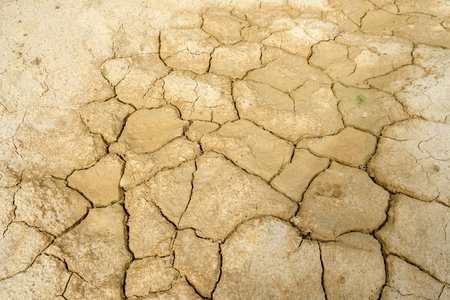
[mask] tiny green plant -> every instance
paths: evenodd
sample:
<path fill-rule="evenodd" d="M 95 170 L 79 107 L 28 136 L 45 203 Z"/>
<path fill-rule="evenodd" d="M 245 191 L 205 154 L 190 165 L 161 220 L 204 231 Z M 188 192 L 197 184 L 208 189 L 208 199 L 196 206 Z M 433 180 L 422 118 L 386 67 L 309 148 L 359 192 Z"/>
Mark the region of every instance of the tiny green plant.
<path fill-rule="evenodd" d="M 358 105 L 359 105 L 363 104 L 366 100 L 366 97 L 364 95 L 360 94 L 357 96 L 357 101 Z"/>

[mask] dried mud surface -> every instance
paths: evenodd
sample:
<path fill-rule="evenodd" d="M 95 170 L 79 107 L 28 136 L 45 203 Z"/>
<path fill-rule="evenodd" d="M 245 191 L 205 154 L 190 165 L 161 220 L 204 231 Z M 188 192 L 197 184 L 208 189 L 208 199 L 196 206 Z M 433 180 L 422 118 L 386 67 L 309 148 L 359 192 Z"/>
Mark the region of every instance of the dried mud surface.
<path fill-rule="evenodd" d="M 325 299 L 450 300 L 450 53 L 450 0 L 252 0 L 56 1 L 3 0 L 0 5 L 0 263 L 0 300 L 56 299 L 148 300 L 153 299 Z"/>

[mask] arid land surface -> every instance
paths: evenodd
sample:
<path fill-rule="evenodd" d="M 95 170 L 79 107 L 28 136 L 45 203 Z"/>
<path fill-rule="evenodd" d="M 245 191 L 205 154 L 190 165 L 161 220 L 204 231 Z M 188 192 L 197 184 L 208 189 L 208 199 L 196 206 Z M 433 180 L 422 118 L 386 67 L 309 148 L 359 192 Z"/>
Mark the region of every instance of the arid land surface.
<path fill-rule="evenodd" d="M 96 0 L 64 1 L 2 0 L 0 10 L 0 300 L 99 299 L 103 300 L 198 299 L 317 299 L 450 300 L 450 0 L 223 0 L 140 1 Z"/>

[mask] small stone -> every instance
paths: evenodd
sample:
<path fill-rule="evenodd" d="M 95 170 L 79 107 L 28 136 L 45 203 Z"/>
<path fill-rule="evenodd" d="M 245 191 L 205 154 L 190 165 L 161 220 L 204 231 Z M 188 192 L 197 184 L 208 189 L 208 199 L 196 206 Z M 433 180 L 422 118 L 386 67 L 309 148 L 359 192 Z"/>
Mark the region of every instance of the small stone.
<path fill-rule="evenodd" d="M 288 144 L 287 142 L 258 127 L 249 121 L 243 120 L 225 124 L 218 130 L 210 134 L 205 135 L 201 140 L 201 144 L 204 151 L 211 150 L 222 154 L 244 169 L 269 181 L 290 158 L 293 150 L 293 146 Z"/>
<path fill-rule="evenodd" d="M 180 119 L 174 109 L 168 108 L 159 108 L 157 109 L 146 109 L 138 110 L 131 115 L 128 119 L 124 129 L 117 143 L 112 144 L 110 151 L 114 153 L 123 154 L 131 152 L 139 154 L 157 151 L 163 146 L 169 143 L 170 141 L 183 134 L 184 127 L 188 125 L 188 122 Z"/>
<path fill-rule="evenodd" d="M 354 167 L 361 167 L 365 165 L 373 154 L 377 143 L 376 137 L 368 133 L 349 127 L 347 127 L 334 136 L 329 136 L 321 138 L 301 140 L 298 146 L 302 148 L 306 148 L 313 153 L 330 158 Z"/>
<path fill-rule="evenodd" d="M 209 152 L 200 157 L 197 161 L 197 170 L 195 174 L 193 184 L 194 188 L 190 203 L 180 221 L 180 228 L 193 227 L 199 236 L 222 241 L 237 225 L 245 220 L 262 215 L 272 215 L 288 220 L 295 212 L 297 208 L 296 204 L 281 194 L 273 190 L 268 184 L 258 177 L 249 174 L 235 166 L 221 155 Z"/>
<path fill-rule="evenodd" d="M 300 198 L 306 190 L 309 184 L 314 177 L 328 167 L 329 160 L 325 158 L 321 158 L 311 154 L 310 152 L 304 149 L 296 149 L 292 161 L 284 168 L 282 172 L 271 181 L 271 185 L 275 188 L 296 201 L 300 201 Z"/>
<path fill-rule="evenodd" d="M 160 55 L 167 65 L 175 69 L 191 71 L 198 74 L 202 74 L 206 72 L 209 66 L 210 56 L 214 49 L 213 45 L 208 41 L 209 35 L 199 28 L 195 28 L 191 29 L 166 29 L 161 32 L 161 44 Z"/>
<path fill-rule="evenodd" d="M 25 224 L 21 222 L 14 222 L 10 224 L 0 240 L 0 280 L 13 276 L 27 269 L 34 261 L 37 256 L 50 244 L 52 240 L 51 236 L 42 232 L 35 228 L 29 227 Z"/>
<path fill-rule="evenodd" d="M 338 83 L 336 83 L 333 88 L 334 93 L 339 100 L 339 110 L 341 111 L 345 124 L 353 126 L 360 129 L 369 131 L 374 134 L 379 135 L 383 127 L 397 121 L 403 120 L 409 118 L 408 114 L 404 110 L 402 106 L 392 95 L 372 89 L 366 89 L 348 88 Z"/>
<path fill-rule="evenodd" d="M 126 76 L 129 71 L 130 66 L 130 62 L 127 59 L 123 58 L 114 58 L 112 59 L 106 60 L 100 67 L 102 74 L 111 84 L 111 85 L 115 86 Z"/>
<path fill-rule="evenodd" d="M 402 295 L 413 295 L 416 297 L 422 297 L 428 299 L 438 299 L 443 288 L 443 284 L 422 271 L 418 268 L 393 255 L 389 255 L 386 259 L 387 269 L 387 280 L 386 285 L 396 290 Z M 385 294 L 383 290 L 383 296 Z M 386 296 L 384 299 L 388 299 Z"/>
<path fill-rule="evenodd" d="M 164 97 L 169 103 L 175 106 L 180 110 L 182 118 L 186 120 L 199 120 L 215 122 L 220 124 L 229 121 L 237 119 L 237 114 L 231 94 L 231 82 L 228 78 L 211 74 L 207 74 L 195 76 L 195 74 L 188 72 L 183 72 L 175 71 L 164 78 Z"/>
<path fill-rule="evenodd" d="M 199 155 L 200 151 L 199 145 L 184 138 L 179 138 L 164 146 L 159 150 L 149 154 L 136 154 L 130 153 L 125 156 L 126 162 L 125 171 L 119 184 L 126 189 L 128 189 L 137 185 L 152 177 L 164 168 L 173 168 L 178 166 L 183 162 L 195 159 Z"/>
<path fill-rule="evenodd" d="M 263 61 L 268 60 L 270 61 L 264 67 L 250 71 L 246 77 L 247 79 L 267 84 L 280 90 L 288 94 L 309 80 L 315 80 L 324 83 L 332 83 L 329 77 L 324 73 L 319 70 L 309 65 L 306 59 L 298 56 L 271 49 L 266 49 L 263 53 Z"/>
<path fill-rule="evenodd" d="M 117 99 L 112 99 L 104 102 L 92 102 L 78 109 L 83 120 L 91 132 L 101 134 L 108 143 L 110 143 L 116 140 L 122 129 L 124 119 L 133 112 L 136 110 L 129 105 L 120 103 Z"/>
<path fill-rule="evenodd" d="M 0 188 L 0 235 L 4 236 L 3 235 L 7 228 L 9 224 L 13 221 L 15 213 L 14 197 L 18 189 L 19 188 L 13 187 L 15 188 Z"/>
<path fill-rule="evenodd" d="M 126 74 L 125 78 L 119 82 L 115 89 L 118 99 L 126 103 L 128 103 L 139 109 L 144 107 L 149 108 L 159 106 L 161 102 L 157 101 L 150 101 L 146 97 L 148 93 L 152 90 L 154 84 L 161 78 L 168 74 L 169 70 L 161 60 L 158 54 L 150 54 L 148 55 L 144 55 L 134 56 L 129 59 L 131 64 L 130 71 Z"/>
<path fill-rule="evenodd" d="M 169 290 L 172 284 L 178 278 L 178 272 L 172 267 L 173 257 L 149 257 L 133 261 L 127 271 L 125 287 L 125 293 L 127 297 L 138 296 L 145 296 L 150 293 Z"/>
<path fill-rule="evenodd" d="M 174 243 L 175 258 L 174 267 L 180 272 L 181 276 L 185 276 L 189 281 L 203 297 L 211 298 L 211 294 L 220 275 L 220 268 L 221 258 L 219 254 L 219 244 L 208 240 L 198 238 L 193 230 L 187 228 L 186 230 L 178 231 L 176 239 Z"/>
<path fill-rule="evenodd" d="M 248 26 L 247 22 L 236 17 L 231 15 L 230 12 L 221 10 L 219 11 L 210 9 L 203 15 L 203 24 L 202 29 L 208 33 L 216 38 L 220 42 L 224 44 L 234 44 L 242 40 L 241 31 L 244 26 Z"/>
<path fill-rule="evenodd" d="M 335 98 L 328 85 L 322 84 L 315 81 L 309 81 L 291 94 L 292 98 L 281 92 L 265 84 L 257 83 L 249 81 L 241 81 L 234 85 L 233 93 L 239 113 L 241 118 L 245 118 L 250 120 L 281 137 L 288 139 L 295 143 L 302 137 L 327 135 L 336 133 L 343 126 L 341 118 L 337 108 L 337 104 L 338 100 Z"/>
<path fill-rule="evenodd" d="M 75 298 L 68 296 L 72 293 L 87 294 L 94 289 L 97 296 L 102 295 L 101 299 L 120 299 L 123 291 L 122 286 L 127 265 L 131 262 L 132 257 L 126 246 L 125 214 L 122 207 L 118 203 L 104 208 L 92 208 L 86 218 L 76 227 L 67 233 L 56 239 L 52 246 L 52 251 L 59 254 L 59 258 L 67 263 L 68 268 L 83 278 L 80 280 L 70 280 L 67 290 L 69 294 L 66 298 L 71 299 Z M 95 298 L 95 294 L 87 297 L 89 299 Z"/>
<path fill-rule="evenodd" d="M 157 206 L 147 199 L 147 195 L 149 191 L 148 187 L 144 185 L 140 185 L 126 192 L 125 202 L 126 208 L 130 216 L 128 221 L 129 233 L 129 245 L 130 249 L 133 253 L 135 258 L 141 258 L 149 256 L 165 256 L 170 255 L 172 242 L 175 237 L 175 228 L 161 213 Z"/>
<path fill-rule="evenodd" d="M 369 172 L 381 183 L 393 193 L 403 193 L 422 200 L 431 201 L 437 201 L 450 205 L 450 191 L 448 187 L 448 179 L 450 175 L 450 156 L 449 147 L 450 135 L 450 125 L 432 122 L 419 119 L 411 119 L 391 125 L 384 130 L 383 135 L 379 142 L 377 152 L 368 165 Z"/>
<path fill-rule="evenodd" d="M 29 269 L 13 277 L 0 281 L 0 299 L 47 299 L 56 300 L 61 298 L 57 295 L 62 295 L 65 290 L 66 285 L 70 277 L 70 273 L 66 270 L 63 262 L 57 259 L 47 255 L 39 255 Z"/>
<path fill-rule="evenodd" d="M 222 246 L 223 263 L 221 278 L 213 295 L 215 299 L 319 299 L 325 299 L 321 283 L 322 271 L 319 246 L 317 242 L 302 239 L 297 230 L 287 223 L 273 217 L 262 217 L 242 223 Z M 270 276 L 261 276 L 261 274 L 270 274 Z"/>
<path fill-rule="evenodd" d="M 336 242 L 326 243 L 320 243 L 321 255 L 324 271 L 324 288 L 329 299 L 377 299 L 385 282 L 385 267 L 380 245 L 376 239 L 369 235 L 357 232 L 352 232 L 339 237 Z"/>
<path fill-rule="evenodd" d="M 18 130 L 14 140 L 17 146 L 18 153 L 28 162 L 32 173 L 36 173 L 40 175 L 52 175 L 60 178 L 64 178 L 76 169 L 83 169 L 91 165 L 106 153 L 106 149 L 104 143 L 99 135 L 90 134 L 78 114 L 73 110 L 68 109 L 64 110 L 56 108 L 46 107 L 35 107 L 27 113 L 22 124 Z M 46 116 L 45 122 L 42 121 L 42 115 Z"/>
<path fill-rule="evenodd" d="M 87 214 L 90 207 L 90 203 L 78 193 L 66 186 L 66 182 L 58 179 L 54 179 L 50 177 L 21 183 L 20 187 L 15 196 L 16 214 L 16 221 L 22 221 L 31 226 L 37 227 L 44 231 L 56 236 L 58 236 Z"/>
<path fill-rule="evenodd" d="M 216 130 L 221 126 L 215 123 L 202 121 L 193 121 L 186 132 L 186 136 L 192 141 L 199 142 L 202 137 L 206 134 L 207 134 Z"/>
<path fill-rule="evenodd" d="M 397 195 L 394 199 L 389 214 L 388 221 L 376 234 L 383 244 L 385 250 L 389 253 L 393 253 L 405 258 L 430 274 L 434 277 L 444 282 L 450 282 L 450 258 L 445 253 L 450 253 L 450 243 L 446 236 L 446 227 L 450 220 L 450 208 L 436 202 L 424 202 L 402 195 Z"/>
<path fill-rule="evenodd" d="M 250 70 L 261 67 L 261 63 L 260 59 L 261 55 L 261 45 L 257 43 L 241 42 L 234 45 L 224 45 L 216 48 L 212 55 L 210 71 L 217 74 L 228 76 L 235 78 L 241 78 Z"/>
<path fill-rule="evenodd" d="M 329 169 L 317 176 L 310 185 L 304 196 L 300 209 L 293 221 L 298 228 L 304 232 L 311 232 L 311 237 L 323 240 L 333 240 L 342 234 L 351 231 L 359 231 L 369 233 L 376 229 L 383 223 L 386 218 L 386 211 L 388 207 L 389 193 L 382 188 L 373 183 L 369 176 L 362 170 L 341 165 L 337 163 L 333 162 Z"/>
<path fill-rule="evenodd" d="M 68 177 L 67 181 L 69 186 L 83 194 L 88 199 L 96 206 L 106 206 L 118 201 L 121 201 L 123 196 L 119 184 L 124 166 L 124 162 L 120 158 L 120 157 L 114 154 L 109 154 L 104 157 L 92 167 L 88 169 L 76 171 Z"/>

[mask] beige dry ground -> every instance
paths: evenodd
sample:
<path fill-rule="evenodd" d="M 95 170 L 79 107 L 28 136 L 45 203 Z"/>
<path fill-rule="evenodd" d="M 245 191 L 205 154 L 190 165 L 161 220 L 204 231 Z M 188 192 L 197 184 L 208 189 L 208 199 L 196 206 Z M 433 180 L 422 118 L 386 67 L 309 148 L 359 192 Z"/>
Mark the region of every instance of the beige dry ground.
<path fill-rule="evenodd" d="M 69 1 L 1 0 L 0 13 L 0 300 L 95 299 L 107 300 L 192 299 L 237 299 L 450 300 L 450 40 L 450 1 L 446 0 L 127 0 L 89 0 Z"/>

